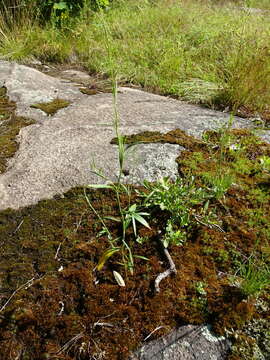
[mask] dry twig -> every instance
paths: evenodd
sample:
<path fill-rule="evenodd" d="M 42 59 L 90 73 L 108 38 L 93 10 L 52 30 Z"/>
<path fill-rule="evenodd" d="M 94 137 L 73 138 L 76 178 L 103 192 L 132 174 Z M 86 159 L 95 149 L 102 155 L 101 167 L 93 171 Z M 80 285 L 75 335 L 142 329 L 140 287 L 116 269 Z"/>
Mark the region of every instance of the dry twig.
<path fill-rule="evenodd" d="M 29 280 L 14 291 L 5 303 L 0 309 L 0 313 L 1 312 L 4 310 L 11 300 L 16 294 L 18 292 L 22 289 L 25 288 L 27 288 L 32 285 L 33 281 L 37 278 L 35 277 L 33 277 L 33 278 Z"/>
<path fill-rule="evenodd" d="M 145 341 L 151 337 L 155 332 L 163 328 L 165 328 L 165 326 L 159 326 L 157 327 L 147 336 L 142 340 Z"/>
<path fill-rule="evenodd" d="M 167 277 L 171 274 L 176 274 L 177 272 L 176 267 L 173 260 L 172 259 L 168 250 L 164 246 L 163 242 L 160 239 L 158 240 L 160 244 L 164 254 L 170 266 L 170 268 L 163 272 L 159 274 L 155 280 L 155 289 L 156 293 L 159 293 L 160 291 L 159 285 L 162 280 Z"/>

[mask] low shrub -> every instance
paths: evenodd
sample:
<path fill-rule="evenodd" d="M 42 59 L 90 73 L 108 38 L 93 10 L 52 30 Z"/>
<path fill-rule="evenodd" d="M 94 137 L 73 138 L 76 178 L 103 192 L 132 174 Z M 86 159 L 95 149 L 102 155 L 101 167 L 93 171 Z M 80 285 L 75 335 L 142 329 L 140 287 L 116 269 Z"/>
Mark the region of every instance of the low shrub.
<path fill-rule="evenodd" d="M 101 8 L 107 7 L 109 4 L 109 0 L 44 0 L 8 0 L 0 3 L 0 12 L 6 14 L 6 18 L 12 18 L 12 20 L 17 19 L 21 16 L 23 11 L 31 12 L 43 24 L 51 20 L 57 25 L 61 26 L 63 19 L 71 18 L 80 15 L 82 9 L 87 8 L 91 10 L 95 11 Z"/>

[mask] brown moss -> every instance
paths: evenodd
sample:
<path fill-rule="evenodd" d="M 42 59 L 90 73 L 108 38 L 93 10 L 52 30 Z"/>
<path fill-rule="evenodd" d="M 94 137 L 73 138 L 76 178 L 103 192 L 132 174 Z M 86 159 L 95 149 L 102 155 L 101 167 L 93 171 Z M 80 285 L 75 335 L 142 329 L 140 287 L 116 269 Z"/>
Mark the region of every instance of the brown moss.
<path fill-rule="evenodd" d="M 251 224 L 246 209 L 256 213 L 263 202 L 251 190 L 260 180 L 262 173 L 259 169 L 256 174 L 238 176 L 241 186 L 233 186 L 220 201 L 211 197 L 208 208 L 214 212 L 224 232 L 214 227 L 199 224 L 187 230 L 188 240 L 182 247 L 170 246 L 170 251 L 178 271 L 175 277 L 167 278 L 160 283 L 161 291 L 158 295 L 153 292 L 153 283 L 157 275 L 167 267 L 158 249 L 156 241 L 158 233 L 164 231 L 168 214 L 154 207 L 149 220 L 151 230 L 138 225 L 139 236 L 149 238 L 142 246 L 135 241 L 132 231 L 127 231 L 127 241 L 134 254 L 146 257 L 148 262 L 135 257 L 135 272 L 132 276 L 121 267 L 122 257 L 120 253 L 108 260 L 101 271 L 96 270 L 97 263 L 109 244 L 105 234 L 97 235 L 103 227 L 88 207 L 81 188 L 76 188 L 66 193 L 64 197 L 41 202 L 36 205 L 16 211 L 8 210 L 0 212 L 0 254 L 1 258 L 0 273 L 2 288 L 2 302 L 5 303 L 13 291 L 30 279 L 35 278 L 31 286 L 19 290 L 1 313 L 0 322 L 0 331 L 2 338 L 0 359 L 7 360 L 14 358 L 23 348 L 25 359 L 54 358 L 67 360 L 88 359 L 102 353 L 106 359 L 127 359 L 130 351 L 134 349 L 158 326 L 164 326 L 151 336 L 151 340 L 171 330 L 175 325 L 210 323 L 218 333 L 224 334 L 225 330 L 241 328 L 249 319 L 269 315 L 259 313 L 251 299 L 245 298 L 240 289 L 232 285 L 228 274 L 234 274 L 240 261 L 252 254 L 256 245 L 256 253 L 260 256 L 265 253 L 258 240 L 267 245 L 267 233 L 258 232 L 263 225 L 257 223 Z M 166 134 L 146 133 L 126 139 L 130 141 L 148 141 L 147 136 L 152 140 L 177 143 L 192 151 L 182 152 L 183 158 L 178 160 L 183 176 L 189 176 L 191 169 L 199 184 L 204 187 L 203 176 L 205 171 L 215 174 L 217 162 L 213 160 L 216 155 L 211 146 L 175 130 Z M 103 216 L 118 216 L 118 207 L 114 192 L 109 190 L 91 191 L 86 192 L 95 209 Z M 125 193 L 120 196 L 123 209 L 130 203 L 141 205 L 141 200 L 133 190 L 130 199 Z M 106 223 L 114 239 L 120 235 L 119 223 L 106 219 Z M 263 209 L 266 220 L 270 214 L 269 192 L 263 189 L 259 197 L 265 196 Z M 126 286 L 121 288 L 117 284 L 113 276 L 112 270 L 118 271 L 124 278 Z M 195 284 L 203 284 L 205 293 L 200 293 Z M 231 166 L 233 162 L 225 160 L 222 166 Z M 252 166 L 256 159 L 247 164 Z M 270 298 L 263 299 L 269 304 Z M 246 156 L 243 151 L 238 156 Z M 246 178 L 252 178 L 252 183 Z"/>
<path fill-rule="evenodd" d="M 96 89 L 86 88 L 80 88 L 78 89 L 82 92 L 81 93 L 88 95 L 95 95 L 99 93 L 100 92 Z"/>
<path fill-rule="evenodd" d="M 252 107 L 248 106 L 242 106 L 238 109 L 237 114 L 238 115 L 245 118 L 255 118 L 259 115 L 262 120 L 257 121 L 253 121 L 258 125 L 259 128 L 264 128 L 269 129 L 270 123 L 270 111 L 269 106 L 263 109 L 253 109 Z"/>
<path fill-rule="evenodd" d="M 34 124 L 34 121 L 26 118 L 16 116 L 15 114 L 16 106 L 14 102 L 10 101 L 7 95 L 7 91 L 5 87 L 1 87 L 0 90 L 0 173 L 4 172 L 7 167 L 7 159 L 11 158 L 14 155 L 18 148 L 18 143 L 16 140 L 16 138 L 19 133 L 20 129 L 24 127 L 29 125 Z"/>
<path fill-rule="evenodd" d="M 87 95 L 95 95 L 101 93 L 111 93 L 112 91 L 111 87 L 104 88 L 102 87 L 87 87 L 83 88 L 79 88 L 80 92 Z"/>
<path fill-rule="evenodd" d="M 227 330 L 236 329 L 241 329 L 245 323 L 246 323 L 253 317 L 255 310 L 254 304 L 250 301 L 244 300 L 240 289 L 226 286 L 224 288 L 222 296 L 213 303 L 209 303 L 212 315 L 216 314 L 217 316 L 213 322 L 212 321 L 214 331 L 221 335 L 224 335 L 226 328 Z"/>
<path fill-rule="evenodd" d="M 33 108 L 39 109 L 45 112 L 48 116 L 51 115 L 51 116 L 55 114 L 57 111 L 70 105 L 70 101 L 64 100 L 58 98 L 46 103 L 39 103 L 31 105 L 32 109 Z"/>
<path fill-rule="evenodd" d="M 147 131 L 134 135 L 125 136 L 125 144 L 140 143 L 164 143 L 177 144 L 193 151 L 198 151 L 207 147 L 206 143 L 186 134 L 183 130 L 176 129 L 164 134 L 157 132 Z M 111 140 L 111 143 L 116 144 L 118 139 L 115 138 Z"/>
<path fill-rule="evenodd" d="M 138 259 L 136 263 L 136 274 L 126 279 L 126 287 L 122 289 L 118 287 L 112 275 L 112 268 L 122 272 L 122 267 L 109 262 L 101 273 L 93 271 L 99 258 L 107 246 L 104 239 L 95 240 L 93 229 L 95 218 L 88 212 L 81 190 L 77 189 L 67 193 L 64 199 L 41 202 L 37 205 L 20 211 L 6 211 L 1 213 L 1 238 L 6 239 L 5 246 L 1 254 L 6 270 L 2 276 L 6 297 L 16 288 L 36 274 L 42 275 L 41 279 L 37 279 L 32 286 L 19 292 L 6 310 L 0 324 L 2 332 L 15 327 L 15 338 L 23 339 L 25 349 L 33 358 L 58 352 L 65 343 L 78 334 L 83 334 L 68 354 L 63 355 L 64 359 L 75 359 L 82 343 L 91 344 L 91 348 L 96 349 L 94 343 L 104 351 L 110 359 L 126 358 L 130 349 L 134 349 L 140 341 L 151 332 L 156 323 L 164 324 L 164 329 L 154 336 L 162 335 L 162 331 L 171 329 L 179 321 L 183 306 L 188 308 L 189 299 L 181 300 L 182 295 L 189 296 L 183 289 L 188 288 L 188 281 L 194 277 L 198 279 L 207 278 L 211 284 L 215 279 L 211 279 L 211 262 L 206 264 L 198 252 L 200 248 L 196 245 L 180 249 L 175 248 L 175 260 L 178 267 L 183 265 L 185 277 L 181 273 L 174 279 L 164 281 L 161 294 L 153 297 L 151 285 L 157 273 L 162 271 L 154 239 L 151 242 L 151 233 L 155 235 L 156 229 L 152 226 L 153 230 L 148 232 L 150 239 L 143 248 L 134 243 L 134 253 L 148 257 L 149 262 Z M 92 194 L 93 205 L 100 211 L 99 204 L 111 202 L 111 192 Z M 186 313 L 186 319 L 199 323 L 203 318 L 200 311 L 194 319 L 194 308 Z M 110 332 L 110 327 L 95 325 L 105 317 L 115 331 Z M 29 264 L 29 269 L 22 272 L 18 266 L 21 262 Z M 11 259 L 17 256 L 17 266 L 11 266 Z M 67 240 L 67 228 L 75 235 Z M 65 303 L 63 315 L 58 315 L 61 309 L 61 302 Z M 56 260 L 55 255 L 59 244 L 62 244 Z M 108 341 L 100 343 L 101 339 L 106 336 Z M 18 231 L 14 233 L 18 225 L 24 220 Z M 74 225 L 74 217 L 79 221 Z M 110 230 L 115 231 L 113 223 Z M 57 271 L 62 264 L 63 270 Z M 44 343 L 44 334 L 48 334 Z M 6 236 L 13 233 L 12 237 Z"/>
<path fill-rule="evenodd" d="M 90 95 L 94 95 L 100 93 L 112 93 L 112 88 L 111 81 L 104 79 L 100 79 L 96 78 L 98 79 L 91 79 L 91 82 L 88 86 L 80 88 L 79 89 L 83 94 Z"/>

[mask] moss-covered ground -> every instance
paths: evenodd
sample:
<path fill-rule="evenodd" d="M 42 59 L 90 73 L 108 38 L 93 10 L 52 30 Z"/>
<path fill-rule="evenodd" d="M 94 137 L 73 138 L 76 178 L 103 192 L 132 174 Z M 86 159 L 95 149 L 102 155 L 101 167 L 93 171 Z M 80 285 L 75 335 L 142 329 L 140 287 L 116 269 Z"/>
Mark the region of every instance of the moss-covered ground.
<path fill-rule="evenodd" d="M 21 117 L 16 116 L 15 112 L 16 106 L 15 102 L 10 101 L 7 95 L 6 87 L 1 87 L 0 90 L 0 173 L 5 172 L 7 165 L 7 159 L 13 156 L 17 150 L 18 146 L 18 142 L 16 141 L 16 137 L 19 133 L 20 129 L 26 126 L 30 125 L 34 123 L 34 121 Z"/>
<path fill-rule="evenodd" d="M 31 105 L 32 108 L 40 109 L 41 110 L 47 114 L 49 116 L 50 116 L 54 115 L 57 111 L 70 105 L 70 101 L 69 101 L 62 99 L 60 99 L 58 98 L 46 103 L 39 103 Z"/>
<path fill-rule="evenodd" d="M 254 259 L 250 267 L 254 274 L 258 269 L 269 268 L 270 208 L 270 183 L 269 168 L 270 146 L 246 130 L 226 130 L 220 131 L 210 131 L 205 133 L 202 140 L 197 140 L 179 130 L 172 131 L 166 134 L 144 133 L 125 138 L 127 142 L 168 142 L 183 145 L 186 149 L 178 158 L 179 174 L 184 180 L 194 176 L 197 187 L 208 188 L 219 188 L 220 192 L 209 200 L 208 209 L 213 215 L 218 226 L 212 226 L 198 222 L 186 228 L 187 240 L 182 246 L 171 245 L 169 250 L 178 271 L 176 275 L 165 279 L 160 283 L 161 292 L 155 293 L 153 284 L 158 274 L 166 269 L 167 265 L 156 240 L 164 230 L 169 214 L 156 206 L 146 209 L 152 214 L 147 219 L 152 229 L 137 225 L 139 238 L 146 240 L 141 244 L 135 241 L 133 232 L 128 229 L 126 240 L 134 254 L 148 258 L 148 262 L 136 256 L 133 276 L 120 264 L 122 260 L 120 252 L 109 258 L 101 270 L 97 271 L 97 264 L 109 245 L 107 236 L 102 231 L 103 225 L 89 207 L 82 188 L 74 188 L 63 195 L 17 211 L 5 210 L 0 213 L 0 239 L 1 247 L 0 282 L 1 286 L 0 327 L 0 359 L 62 359 L 67 360 L 96 358 L 101 359 L 127 359 L 129 352 L 137 348 L 152 331 L 159 327 L 148 339 L 153 340 L 178 325 L 209 323 L 217 334 L 238 334 L 230 359 L 237 360 L 243 359 L 243 346 L 246 354 L 251 354 L 255 345 L 251 332 L 244 332 L 244 327 L 251 328 L 249 324 L 263 322 L 256 334 L 258 339 L 266 338 L 270 317 L 270 299 L 267 284 L 255 291 L 247 290 L 251 280 L 244 271 L 249 259 Z M 94 190 L 87 189 L 86 193 L 92 205 L 104 220 L 114 238 L 121 232 L 119 223 L 104 216 L 118 216 L 118 207 L 114 192 L 110 189 Z M 131 194 L 121 193 L 120 199 L 123 209 L 130 204 L 142 205 L 143 200 L 135 190 L 146 191 L 140 187 L 131 189 Z M 125 287 L 119 287 L 112 271 L 120 272 L 125 282 Z M 227 175 L 233 180 L 228 187 L 222 188 L 222 181 Z M 269 347 L 261 345 L 261 351 L 269 357 Z M 190 212 L 199 212 L 198 203 Z M 264 342 L 258 340 L 258 347 Z"/>

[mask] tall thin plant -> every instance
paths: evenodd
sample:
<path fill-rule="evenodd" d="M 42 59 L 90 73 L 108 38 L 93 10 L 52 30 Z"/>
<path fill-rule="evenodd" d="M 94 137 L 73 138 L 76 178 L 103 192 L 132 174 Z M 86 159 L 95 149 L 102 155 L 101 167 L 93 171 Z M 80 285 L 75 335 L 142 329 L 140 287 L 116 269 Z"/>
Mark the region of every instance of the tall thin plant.
<path fill-rule="evenodd" d="M 134 237 L 137 238 L 137 230 L 136 223 L 139 223 L 144 226 L 150 228 L 149 224 L 145 219 L 149 214 L 140 210 L 137 206 L 137 204 L 131 204 L 131 189 L 129 185 L 122 183 L 122 178 L 125 159 L 126 155 L 125 144 L 125 139 L 120 130 L 120 118 L 117 104 L 118 96 L 118 89 L 117 74 L 115 70 L 113 70 L 111 77 L 113 101 L 113 126 L 117 140 L 118 150 L 118 171 L 116 183 L 114 183 L 105 177 L 102 173 L 95 170 L 93 172 L 107 182 L 106 184 L 92 184 L 87 187 L 94 189 L 111 189 L 115 195 L 119 217 L 109 216 L 102 218 L 101 216 L 95 209 L 85 192 L 88 204 L 100 221 L 103 228 L 103 232 L 107 235 L 110 245 L 110 247 L 101 257 L 98 264 L 97 269 L 101 270 L 105 263 L 111 256 L 120 251 L 122 254 L 122 262 L 129 270 L 132 274 L 134 267 L 134 256 L 131 248 L 127 240 L 127 229 L 132 226 Z M 112 55 L 112 51 L 109 39 L 109 31 L 102 15 L 103 15 L 102 9 L 100 7 L 100 22 L 104 30 L 106 41 L 106 46 L 109 62 L 113 62 Z M 121 226 L 121 235 L 115 239 L 105 223 L 105 219 L 112 221 L 119 222 Z M 123 208 L 121 201 L 121 194 L 124 193 L 128 198 L 128 206 Z"/>

